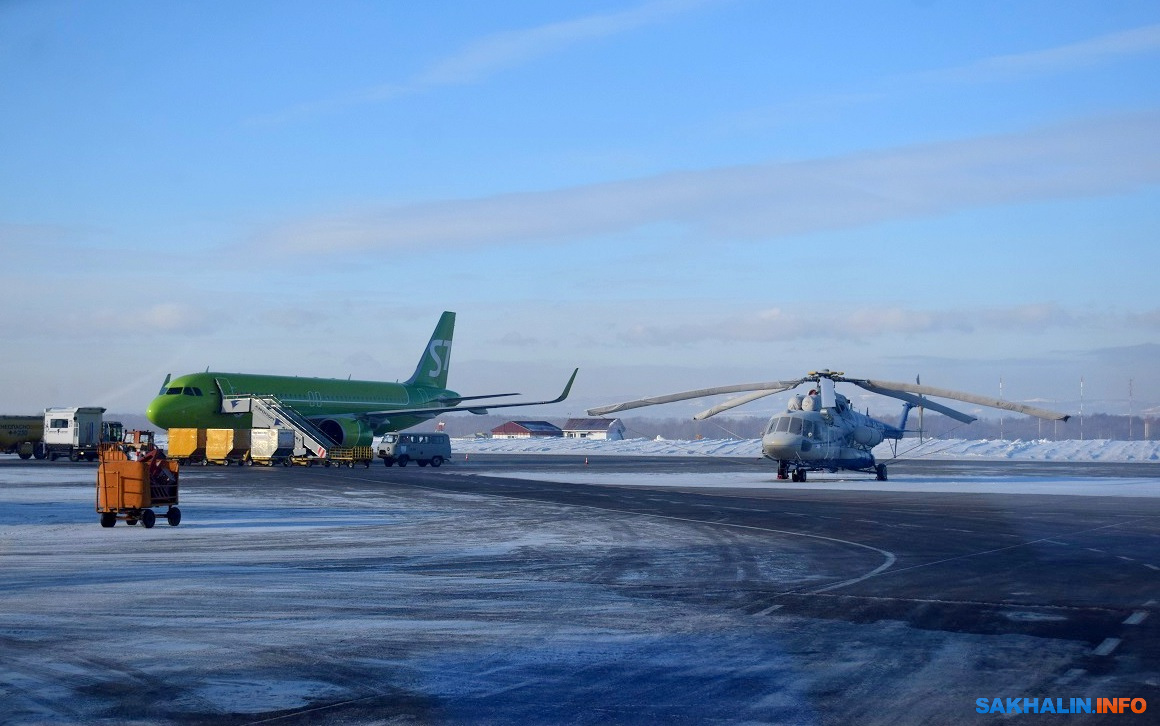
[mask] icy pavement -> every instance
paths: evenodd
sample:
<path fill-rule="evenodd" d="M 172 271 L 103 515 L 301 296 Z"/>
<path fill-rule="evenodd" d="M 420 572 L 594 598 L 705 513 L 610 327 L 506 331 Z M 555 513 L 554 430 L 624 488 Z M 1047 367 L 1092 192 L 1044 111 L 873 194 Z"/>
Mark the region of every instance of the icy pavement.
<path fill-rule="evenodd" d="M 0 687 L 6 724 L 250 723 L 299 713 L 303 722 L 378 723 L 919 723 L 967 719 L 980 695 L 1039 695 L 1092 647 L 1081 640 L 917 628 L 890 618 L 863 622 L 813 618 L 737 606 L 741 596 L 760 599 L 879 571 L 884 563 L 879 551 L 833 538 L 615 511 L 389 484 L 404 473 L 392 470 L 183 469 L 180 526 L 100 528 L 94 510 L 92 465 L 0 466 Z M 1092 682 L 1078 677 L 1067 695 L 1092 691 Z M 444 470 L 437 474 L 471 479 L 467 471 Z"/>
<path fill-rule="evenodd" d="M 1160 462 L 1160 441 L 1118 441 L 1110 440 L 1060 441 L 1040 440 L 1036 441 L 928 439 L 921 443 L 913 439 L 906 439 L 898 444 L 898 457 L 914 459 L 952 459 L 979 460 Z M 616 441 L 558 438 L 531 439 L 453 439 L 453 450 L 459 453 L 524 453 L 590 455 L 761 457 L 760 441 L 756 439 L 729 439 L 671 440 L 629 439 Z M 875 448 L 874 453 L 879 460 L 890 460 L 895 455 L 887 442 Z"/>

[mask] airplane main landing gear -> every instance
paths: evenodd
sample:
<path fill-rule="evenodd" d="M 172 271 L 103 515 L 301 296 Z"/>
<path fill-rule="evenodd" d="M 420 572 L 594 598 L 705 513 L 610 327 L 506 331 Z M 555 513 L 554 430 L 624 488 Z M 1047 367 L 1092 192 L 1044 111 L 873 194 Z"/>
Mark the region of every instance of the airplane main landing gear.
<path fill-rule="evenodd" d="M 804 469 L 795 469 L 792 474 L 792 481 L 797 482 L 807 482 L 807 471 Z"/>

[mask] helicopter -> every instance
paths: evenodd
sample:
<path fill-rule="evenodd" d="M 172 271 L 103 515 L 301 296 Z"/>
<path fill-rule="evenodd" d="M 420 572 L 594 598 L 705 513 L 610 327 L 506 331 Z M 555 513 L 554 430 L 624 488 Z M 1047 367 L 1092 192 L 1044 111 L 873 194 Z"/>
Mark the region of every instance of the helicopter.
<path fill-rule="evenodd" d="M 805 483 L 808 471 L 836 472 L 840 469 L 873 473 L 879 481 L 887 481 L 887 466 L 875 460 L 871 450 L 885 440 L 892 440 L 892 450 L 897 456 L 897 441 L 903 438 L 909 411 L 914 408 L 932 410 L 964 423 L 974 422 L 976 418 L 929 399 L 933 396 L 1018 412 L 1050 420 L 1069 420 L 1069 415 L 1009 401 L 923 385 L 847 377 L 843 373 L 826 369 L 810 372 L 798 379 L 720 386 L 646 398 L 589 409 L 588 415 L 598 416 L 636 408 L 729 393 L 746 393 L 694 415 L 694 420 L 702 420 L 741 405 L 812 382 L 818 385 L 805 396 L 795 395 L 790 398 L 785 412 L 772 417 L 765 427 L 762 438 L 762 455 L 778 463 L 778 478 Z M 835 383 L 849 383 L 868 391 L 902 400 L 904 404 L 900 423 L 896 426 L 855 411 L 848 398 L 835 390 Z"/>

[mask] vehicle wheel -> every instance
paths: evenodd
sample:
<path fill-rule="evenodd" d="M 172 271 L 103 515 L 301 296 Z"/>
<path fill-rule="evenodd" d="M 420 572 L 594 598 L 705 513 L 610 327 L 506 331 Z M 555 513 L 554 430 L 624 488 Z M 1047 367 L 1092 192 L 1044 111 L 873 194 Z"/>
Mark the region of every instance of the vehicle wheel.
<path fill-rule="evenodd" d="M 126 517 L 126 524 L 129 526 L 136 526 L 139 520 L 132 516 Z"/>
<path fill-rule="evenodd" d="M 166 514 L 166 518 L 169 525 L 175 527 L 179 525 L 181 520 L 181 512 L 179 508 L 175 506 L 169 508 Z"/>
<path fill-rule="evenodd" d="M 70 461 L 77 462 L 81 459 L 79 453 L 75 451 L 71 451 L 68 456 Z"/>
<path fill-rule="evenodd" d="M 48 455 L 48 451 L 43 443 L 39 443 L 34 445 L 33 455 L 37 460 L 41 460 L 45 459 Z"/>
<path fill-rule="evenodd" d="M 420 459 L 421 460 L 417 460 L 417 464 L 421 467 L 426 467 L 428 463 L 428 460 L 424 460 Z"/>
<path fill-rule="evenodd" d="M 364 463 L 364 467 L 369 469 L 371 467 L 372 459 L 368 459 L 363 462 Z"/>
<path fill-rule="evenodd" d="M 383 462 L 386 467 L 390 467 L 393 465 L 393 461 L 391 459 L 383 457 Z"/>
<path fill-rule="evenodd" d="M 430 461 L 431 466 L 438 468 L 443 462 L 443 458 L 440 456 L 434 456 Z"/>
<path fill-rule="evenodd" d="M 23 460 L 27 460 L 31 458 L 32 454 L 28 452 L 23 452 L 23 451 L 19 453 L 19 458 Z"/>
<path fill-rule="evenodd" d="M 331 467 L 332 463 L 329 459 L 328 459 L 324 461 L 324 466 L 327 468 Z"/>
<path fill-rule="evenodd" d="M 404 456 L 405 457 L 400 457 L 397 461 L 398 465 L 401 467 L 405 467 L 407 464 L 409 460 L 408 458 Z"/>
<path fill-rule="evenodd" d="M 888 481 L 887 473 L 887 469 L 885 464 L 878 464 L 876 468 L 876 481 Z"/>
<path fill-rule="evenodd" d="M 156 522 L 156 514 L 150 509 L 144 509 L 141 513 L 141 524 L 146 528 L 152 528 Z"/>
<path fill-rule="evenodd" d="M 116 514 L 112 512 L 106 512 L 101 514 L 100 523 L 103 528 L 110 528 L 115 526 L 117 518 Z"/>

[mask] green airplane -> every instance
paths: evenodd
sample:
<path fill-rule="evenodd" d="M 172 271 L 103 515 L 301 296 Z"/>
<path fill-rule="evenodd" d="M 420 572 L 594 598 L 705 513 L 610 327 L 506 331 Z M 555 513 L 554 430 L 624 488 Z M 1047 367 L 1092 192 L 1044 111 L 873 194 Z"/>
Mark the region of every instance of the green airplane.
<path fill-rule="evenodd" d="M 212 372 L 208 371 L 166 378 L 158 395 L 148 406 L 146 414 L 151 423 L 163 428 L 252 428 L 252 414 L 223 411 L 239 396 L 275 397 L 281 405 L 306 418 L 338 445 L 346 447 L 371 445 L 373 436 L 401 430 L 446 413 L 465 411 L 484 415 L 490 409 L 558 403 L 567 398 L 578 371 L 574 370 L 561 395 L 549 401 L 491 404 L 484 400 L 519 395 L 515 393 L 463 396 L 446 388 L 455 319 L 455 312 L 444 311 L 412 376 L 404 383 Z M 481 402 L 461 406 L 464 401 L 477 401 Z"/>

